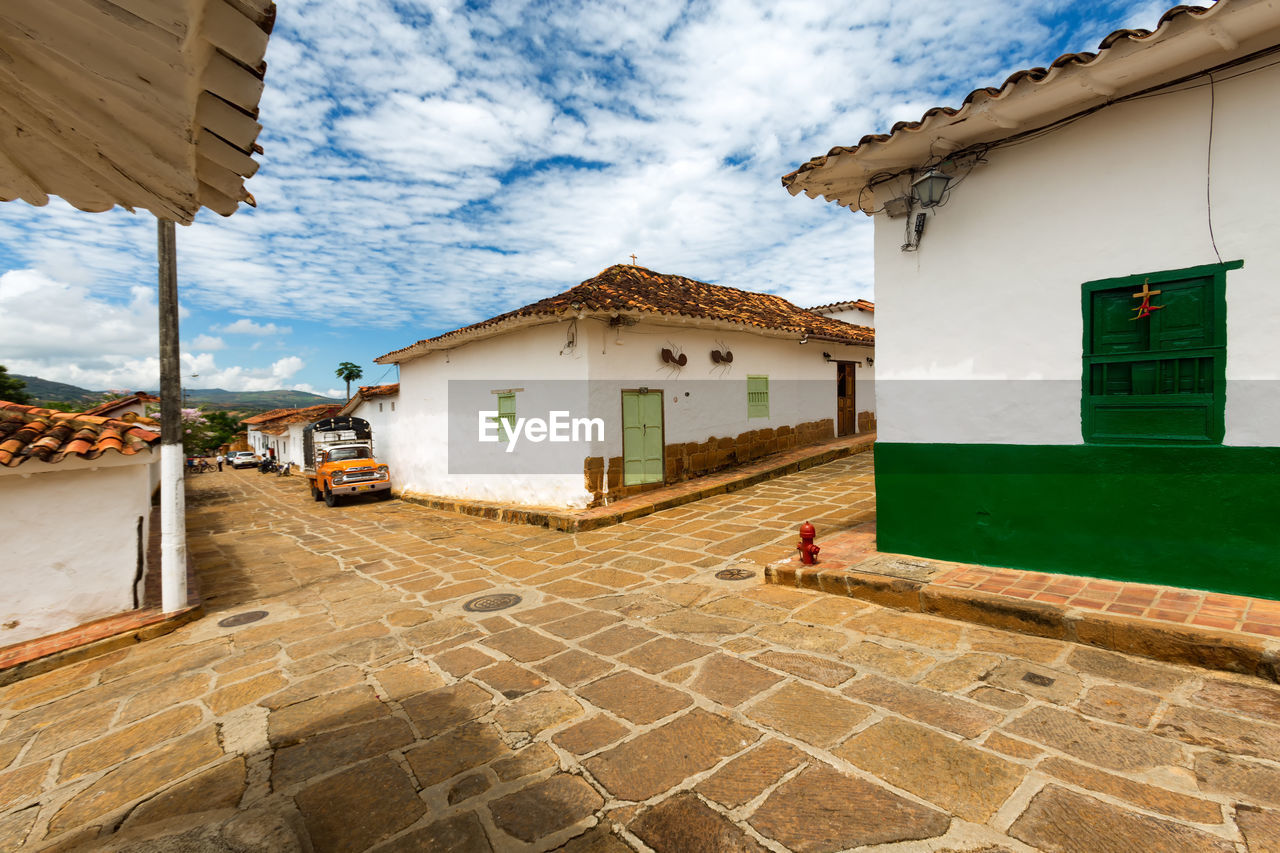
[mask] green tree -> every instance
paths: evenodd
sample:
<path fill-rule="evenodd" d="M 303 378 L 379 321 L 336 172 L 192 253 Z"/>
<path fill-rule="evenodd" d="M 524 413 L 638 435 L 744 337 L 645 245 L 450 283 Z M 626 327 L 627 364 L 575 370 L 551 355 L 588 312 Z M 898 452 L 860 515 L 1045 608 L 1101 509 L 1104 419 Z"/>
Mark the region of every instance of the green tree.
<path fill-rule="evenodd" d="M 29 394 L 24 390 L 26 386 L 24 382 L 8 374 L 7 368 L 0 364 L 0 400 L 22 404 L 30 404 L 32 400 Z"/>
<path fill-rule="evenodd" d="M 363 371 L 359 366 L 353 363 L 344 361 L 340 363 L 335 373 L 338 378 L 346 382 L 346 396 L 349 401 L 351 399 L 350 388 L 351 381 L 362 379 Z"/>

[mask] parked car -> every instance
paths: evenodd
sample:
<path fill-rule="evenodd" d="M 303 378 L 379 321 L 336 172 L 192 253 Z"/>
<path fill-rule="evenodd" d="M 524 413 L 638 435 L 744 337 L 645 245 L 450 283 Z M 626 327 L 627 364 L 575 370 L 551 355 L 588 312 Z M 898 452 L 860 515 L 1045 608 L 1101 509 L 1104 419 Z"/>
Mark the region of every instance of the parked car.
<path fill-rule="evenodd" d="M 247 451 L 237 451 L 229 454 L 227 460 L 233 468 L 256 467 L 258 463 L 257 457 L 253 452 Z"/>

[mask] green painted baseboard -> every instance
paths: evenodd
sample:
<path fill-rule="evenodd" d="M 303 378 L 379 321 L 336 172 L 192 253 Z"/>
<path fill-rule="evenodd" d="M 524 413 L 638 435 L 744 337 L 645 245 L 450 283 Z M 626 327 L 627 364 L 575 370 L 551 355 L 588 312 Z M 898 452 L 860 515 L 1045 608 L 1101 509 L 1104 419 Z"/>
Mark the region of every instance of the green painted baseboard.
<path fill-rule="evenodd" d="M 996 566 L 1142 582 L 1280 599 L 1280 447 L 1044 446 L 877 443 L 875 450 L 879 550 Z"/>

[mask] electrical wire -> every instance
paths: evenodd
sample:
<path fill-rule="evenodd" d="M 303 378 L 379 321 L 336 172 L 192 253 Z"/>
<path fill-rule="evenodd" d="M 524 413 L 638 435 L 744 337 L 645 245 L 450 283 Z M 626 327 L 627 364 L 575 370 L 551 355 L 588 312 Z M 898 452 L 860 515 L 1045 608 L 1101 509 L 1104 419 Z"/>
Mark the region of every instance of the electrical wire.
<path fill-rule="evenodd" d="M 1211 188 L 1212 184 L 1212 160 L 1215 102 L 1215 90 L 1214 79 L 1210 71 L 1209 76 L 1210 83 L 1209 85 L 1210 103 L 1208 137 L 1206 157 L 1206 205 L 1208 232 L 1213 249 L 1219 264 L 1222 264 L 1222 257 L 1216 244 L 1213 227 L 1213 218 Z"/>

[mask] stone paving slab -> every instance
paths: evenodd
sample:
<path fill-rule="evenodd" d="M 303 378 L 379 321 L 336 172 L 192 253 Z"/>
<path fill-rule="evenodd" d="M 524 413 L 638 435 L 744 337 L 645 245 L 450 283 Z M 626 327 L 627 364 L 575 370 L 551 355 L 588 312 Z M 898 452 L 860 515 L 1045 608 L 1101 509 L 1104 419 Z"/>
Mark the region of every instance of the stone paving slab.
<path fill-rule="evenodd" d="M 1026 853 L 1033 850 L 1275 850 L 1280 829 L 1280 687 L 1258 678 L 1149 659 L 794 587 L 763 584 L 763 567 L 788 556 L 798 518 L 829 529 L 875 513 L 869 453 L 599 530 L 573 534 L 457 516 L 395 501 L 316 505 L 297 481 L 244 471 L 200 478 L 190 486 L 189 545 L 211 616 L 156 638 L 0 688 L 0 850 L 126 850 L 136 837 L 223 838 L 230 814 L 280 831 L 279 842 L 313 850 L 459 851 L 874 850 L 897 853 Z M 519 594 L 521 604 L 495 613 L 467 613 L 464 601 L 493 591 Z M 262 621 L 226 629 L 217 620 L 254 609 L 269 613 Z M 756 572 L 744 581 L 721 581 L 714 572 L 733 565 Z"/>

